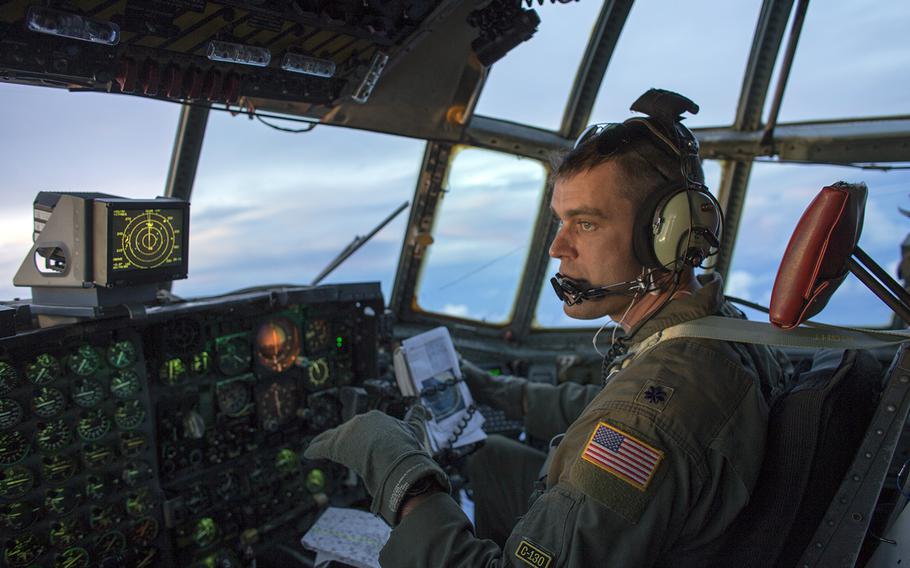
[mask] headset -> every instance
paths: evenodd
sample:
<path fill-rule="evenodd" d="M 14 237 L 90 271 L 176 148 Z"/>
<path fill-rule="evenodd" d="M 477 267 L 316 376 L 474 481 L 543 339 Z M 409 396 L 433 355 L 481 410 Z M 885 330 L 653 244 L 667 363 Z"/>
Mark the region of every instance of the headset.
<path fill-rule="evenodd" d="M 699 154 L 699 144 L 692 132 L 682 124 L 682 112 L 697 114 L 699 106 L 679 93 L 651 88 L 631 105 L 630 110 L 643 113 L 646 117 L 633 117 L 622 123 L 595 124 L 588 127 L 577 140 L 573 150 L 588 144 L 615 145 L 628 142 L 633 134 L 643 135 L 654 143 L 634 145 L 630 148 L 663 177 L 666 183 L 653 190 L 638 209 L 633 230 L 633 253 L 637 261 L 646 269 L 638 279 L 599 287 L 587 288 L 581 283 L 557 273 L 550 281 L 558 297 L 569 306 L 614 294 L 635 297 L 656 289 L 655 276 L 667 272 L 679 274 L 687 267 L 696 267 L 718 252 L 723 228 L 723 214 L 720 205 L 705 185 Z M 680 165 L 677 171 L 663 167 L 667 156 Z"/>

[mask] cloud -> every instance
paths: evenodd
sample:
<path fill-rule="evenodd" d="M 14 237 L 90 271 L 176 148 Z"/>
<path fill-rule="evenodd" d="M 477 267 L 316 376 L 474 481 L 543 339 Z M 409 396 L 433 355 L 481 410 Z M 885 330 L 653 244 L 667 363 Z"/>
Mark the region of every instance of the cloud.
<path fill-rule="evenodd" d="M 456 317 L 465 318 L 470 318 L 471 314 L 469 309 L 467 305 L 463 304 L 445 304 L 441 311 L 444 314 Z"/>

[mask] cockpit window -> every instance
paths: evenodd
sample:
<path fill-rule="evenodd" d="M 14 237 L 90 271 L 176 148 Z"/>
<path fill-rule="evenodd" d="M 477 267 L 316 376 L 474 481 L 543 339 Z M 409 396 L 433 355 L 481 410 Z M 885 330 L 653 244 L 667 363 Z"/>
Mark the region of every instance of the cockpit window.
<path fill-rule="evenodd" d="M 190 228 L 190 278 L 173 284 L 177 295 L 188 296 L 227 292 L 247 287 L 272 284 L 309 284 L 357 235 L 365 235 L 413 194 L 425 141 L 319 125 L 310 132 L 295 134 L 279 131 L 245 117 L 214 112 L 210 115 L 192 198 L 192 222 Z M 379 281 L 388 301 L 408 214 L 407 209 L 323 282 Z"/>
<path fill-rule="evenodd" d="M 547 172 L 542 163 L 508 154 L 468 147 L 455 153 L 450 164 L 444 195 L 440 203 L 433 235 L 434 243 L 430 246 L 422 269 L 417 291 L 417 304 L 422 310 L 495 324 L 507 321 L 511 314 L 519 283 L 530 246 L 531 235 L 541 202 Z"/>
<path fill-rule="evenodd" d="M 537 328 L 568 328 L 591 327 L 592 322 L 572 319 L 565 315 L 562 303 L 555 295 L 549 280 L 559 269 L 559 260 L 551 258 L 545 276 L 536 310 L 533 326 Z M 716 195 L 721 175 L 721 164 L 714 160 L 705 160 L 703 164 L 706 186 Z M 601 324 L 603 320 L 598 320 L 597 325 Z"/>
<path fill-rule="evenodd" d="M 910 113 L 910 100 L 908 96 L 907 63 L 910 59 L 910 43 L 907 39 L 907 30 L 910 25 L 910 2 L 879 2 L 870 4 L 848 0 L 831 0 L 809 4 L 782 104 L 779 118 L 780 122 L 878 116 Z"/>
<path fill-rule="evenodd" d="M 0 169 L 3 173 L 0 195 L 3 205 L 0 209 L 0 298 L 30 297 L 30 289 L 13 287 L 13 277 L 33 244 L 33 201 L 39 191 L 73 191 L 106 193 L 129 198 L 153 198 L 164 192 L 172 146 L 180 110 L 179 105 L 142 98 L 91 93 L 70 93 L 65 90 L 5 84 L 0 89 L 4 145 L 0 157 Z"/>
<path fill-rule="evenodd" d="M 756 162 L 753 167 L 731 266 L 726 283 L 726 293 L 768 306 L 779 263 L 793 230 L 804 210 L 822 187 L 840 180 L 851 182 L 866 182 L 868 190 L 863 230 L 859 245 L 893 277 L 901 255 L 901 242 L 910 230 L 910 218 L 900 213 L 899 208 L 910 209 L 910 200 L 907 189 L 910 185 L 910 170 L 895 170 L 887 172 L 832 166 L 812 166 Z M 867 288 L 851 274 L 835 293 L 823 311 L 813 320 L 835 324 L 873 326 L 888 326 L 894 313 Z M 767 315 L 747 310 L 750 319 L 767 321 Z"/>
<path fill-rule="evenodd" d="M 542 6 L 534 6 L 542 21 L 532 40 L 521 44 L 493 66 L 478 103 L 475 113 L 555 130 L 559 128 L 566 103 L 582 56 L 601 7 L 601 2 L 585 0 L 566 4 L 547 3 Z"/>
<path fill-rule="evenodd" d="M 721 126 L 733 123 L 743 77 L 761 5 L 761 0 L 746 0 L 734 2 L 636 2 L 633 6 L 606 73 L 591 116 L 593 121 L 619 120 L 628 116 L 631 103 L 642 93 L 653 86 L 682 93 L 700 105 L 700 112 L 685 121 L 688 126 Z"/>

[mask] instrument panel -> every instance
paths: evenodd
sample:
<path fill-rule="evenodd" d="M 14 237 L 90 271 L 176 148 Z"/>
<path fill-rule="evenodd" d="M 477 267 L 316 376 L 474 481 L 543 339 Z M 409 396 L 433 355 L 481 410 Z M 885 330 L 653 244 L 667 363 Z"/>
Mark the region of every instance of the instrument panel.
<path fill-rule="evenodd" d="M 341 422 L 343 406 L 340 390 L 377 377 L 377 349 L 383 304 L 378 284 L 358 284 L 267 291 L 150 308 L 142 319 L 114 318 L 27 332 L 0 340 L 0 542 L 4 566 L 248 566 L 261 550 L 278 541 L 295 545 L 323 505 L 359 498 L 353 487 L 344 483 L 346 472 L 331 462 L 310 463 L 301 456 L 310 437 Z"/>

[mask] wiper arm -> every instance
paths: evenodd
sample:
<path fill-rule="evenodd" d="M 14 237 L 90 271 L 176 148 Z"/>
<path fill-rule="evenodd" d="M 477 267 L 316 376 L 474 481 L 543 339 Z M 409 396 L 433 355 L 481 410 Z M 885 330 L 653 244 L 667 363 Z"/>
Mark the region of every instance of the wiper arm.
<path fill-rule="evenodd" d="M 355 236 L 352 242 L 327 265 L 311 283 L 314 286 L 318 284 L 345 261 L 403 211 L 408 207 L 410 202 L 406 201 L 401 205 L 386 218 L 369 233 L 365 236 Z"/>

